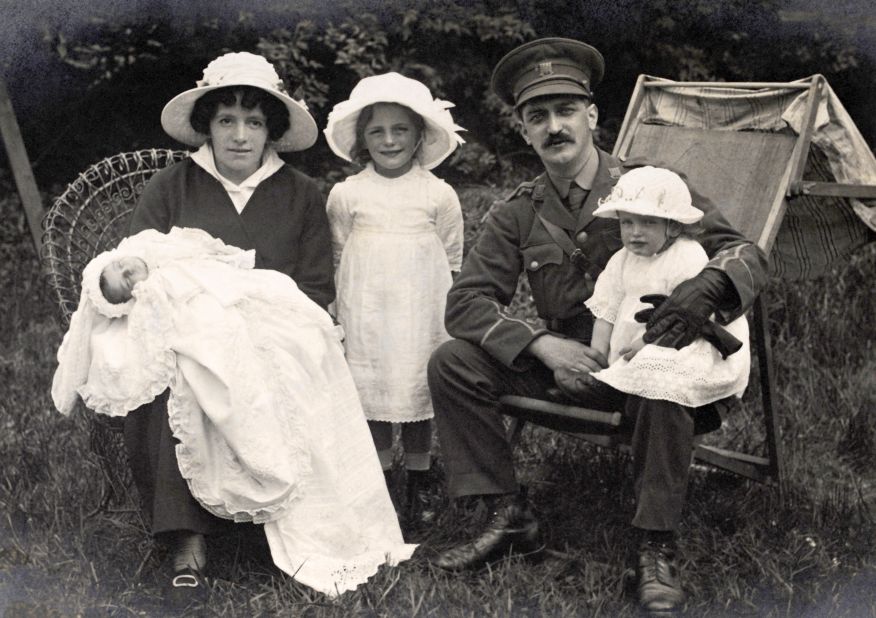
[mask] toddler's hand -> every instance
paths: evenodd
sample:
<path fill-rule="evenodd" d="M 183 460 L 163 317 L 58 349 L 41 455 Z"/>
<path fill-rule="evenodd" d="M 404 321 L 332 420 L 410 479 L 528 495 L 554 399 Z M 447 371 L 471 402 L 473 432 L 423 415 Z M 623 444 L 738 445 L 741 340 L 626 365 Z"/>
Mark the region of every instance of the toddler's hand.
<path fill-rule="evenodd" d="M 640 350 L 644 347 L 645 343 L 643 339 L 639 338 L 633 342 L 630 346 L 621 349 L 619 353 L 624 360 L 629 361 L 633 359 Z"/>

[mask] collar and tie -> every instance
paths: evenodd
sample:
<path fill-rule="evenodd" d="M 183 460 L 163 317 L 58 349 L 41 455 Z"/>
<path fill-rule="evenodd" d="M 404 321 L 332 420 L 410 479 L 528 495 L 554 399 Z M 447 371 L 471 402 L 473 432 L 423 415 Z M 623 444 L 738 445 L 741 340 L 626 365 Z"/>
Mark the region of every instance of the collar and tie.
<path fill-rule="evenodd" d="M 568 194 L 566 198 L 566 205 L 572 214 L 577 214 L 580 210 L 590 191 L 586 189 L 581 188 L 577 183 L 573 182 L 570 186 Z"/>

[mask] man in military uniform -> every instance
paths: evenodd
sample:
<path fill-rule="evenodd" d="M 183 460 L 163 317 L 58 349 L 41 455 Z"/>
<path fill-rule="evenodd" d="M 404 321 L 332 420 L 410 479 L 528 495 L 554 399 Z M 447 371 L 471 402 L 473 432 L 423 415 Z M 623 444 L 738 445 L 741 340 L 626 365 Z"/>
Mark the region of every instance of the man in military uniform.
<path fill-rule="evenodd" d="M 491 85 L 499 97 L 515 109 L 522 136 L 540 157 L 546 172 L 519 187 L 505 202 L 494 208 L 451 289 L 447 301 L 446 326 L 453 339 L 435 350 L 429 365 L 429 380 L 451 497 L 483 496 L 491 508 L 491 518 L 474 539 L 440 554 L 433 563 L 450 570 L 474 567 L 513 551 L 525 550 L 538 543 L 538 526 L 517 483 L 497 398 L 506 394 L 540 397 L 558 381 L 569 389 L 569 376 L 583 376 L 606 365 L 606 358 L 588 346 L 593 318 L 583 303 L 591 295 L 596 277 L 611 255 L 621 247 L 617 220 L 592 217 L 599 199 L 607 196 L 624 169 L 622 162 L 595 147 L 592 136 L 599 115 L 591 93 L 602 77 L 605 63 L 597 49 L 578 41 L 549 37 L 525 44 L 508 53 L 495 67 Z M 630 426 L 637 507 L 632 523 L 642 536 L 637 573 L 639 601 L 646 610 L 665 611 L 679 608 L 685 599 L 677 572 L 675 535 L 685 500 L 694 431 L 693 410 L 671 402 L 628 396 L 618 402 L 583 402 L 595 408 L 618 404 Z M 711 314 L 724 324 L 739 316 L 749 307 L 766 280 L 766 259 L 761 251 L 732 228 L 714 206 L 699 198 L 695 205 L 705 212 L 700 240 L 711 261 L 695 278 L 682 283 L 649 319 L 646 341 L 680 348 L 694 340 Z M 547 329 L 509 315 L 507 309 L 524 269 L 531 285 L 533 301 Z"/>

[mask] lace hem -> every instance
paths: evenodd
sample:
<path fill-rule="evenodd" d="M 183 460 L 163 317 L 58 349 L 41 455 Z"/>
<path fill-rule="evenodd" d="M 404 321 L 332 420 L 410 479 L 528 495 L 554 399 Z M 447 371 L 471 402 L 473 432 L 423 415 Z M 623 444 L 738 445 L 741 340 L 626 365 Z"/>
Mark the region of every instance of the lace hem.
<path fill-rule="evenodd" d="M 197 402 L 193 393 L 186 383 L 183 375 L 179 374 L 174 378 L 167 410 L 172 433 L 179 442 L 175 448 L 178 465 L 181 475 L 186 481 L 192 495 L 207 511 L 218 517 L 235 521 L 236 523 L 251 522 L 258 524 L 272 521 L 282 516 L 291 501 L 298 497 L 300 492 L 298 484 L 290 484 L 287 492 L 274 502 L 254 508 L 245 508 L 241 505 L 234 505 L 228 500 L 218 496 L 211 486 L 207 472 L 209 465 L 217 462 L 207 462 L 196 446 L 198 433 L 193 426 L 202 423 L 203 412 Z M 222 477 L 230 482 L 231 476 L 239 476 L 245 473 L 238 461 L 234 470 L 226 470 Z"/>
<path fill-rule="evenodd" d="M 380 422 L 401 423 L 409 423 L 426 421 L 434 418 L 434 413 L 431 412 L 426 415 L 402 418 L 382 415 L 368 414 L 366 416 L 367 420 Z"/>
<path fill-rule="evenodd" d="M 728 360 L 716 359 L 717 353 L 706 342 L 696 342 L 690 346 L 697 346 L 698 350 L 686 348 L 680 351 L 647 344 L 630 362 L 619 359 L 608 368 L 591 374 L 595 378 L 625 393 L 649 399 L 670 401 L 689 407 L 699 407 L 730 396 L 741 397 L 748 384 L 749 366 L 747 350 L 736 353 L 741 355 L 738 360 L 731 356 Z"/>
<path fill-rule="evenodd" d="M 156 364 L 149 369 L 152 377 L 147 388 L 138 395 L 132 396 L 122 400 L 108 398 L 87 384 L 80 387 L 77 391 L 87 407 L 97 413 L 113 417 L 121 417 L 134 410 L 152 401 L 169 387 L 176 371 L 175 356 L 171 351 L 156 359 Z"/>
<path fill-rule="evenodd" d="M 617 306 L 613 307 L 606 306 L 595 302 L 591 302 L 592 299 L 588 299 L 584 304 L 590 311 L 593 315 L 595 319 L 601 319 L 613 324 L 617 321 Z"/>
<path fill-rule="evenodd" d="M 335 597 L 346 592 L 354 590 L 360 585 L 366 583 L 369 578 L 376 574 L 379 568 L 384 565 L 392 567 L 403 561 L 410 559 L 417 545 L 413 544 L 397 544 L 385 549 L 372 551 L 348 560 L 333 558 L 325 556 L 307 557 L 293 572 L 285 571 L 297 581 L 329 596 Z"/>

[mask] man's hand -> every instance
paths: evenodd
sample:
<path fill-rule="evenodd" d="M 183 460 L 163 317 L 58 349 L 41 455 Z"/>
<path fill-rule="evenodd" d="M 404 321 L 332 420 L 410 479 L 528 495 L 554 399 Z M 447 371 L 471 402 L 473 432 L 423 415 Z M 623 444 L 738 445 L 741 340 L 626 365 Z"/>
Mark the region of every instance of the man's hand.
<path fill-rule="evenodd" d="M 548 333 L 533 340 L 527 348 L 530 353 L 537 358 L 547 367 L 555 372 L 561 368 L 581 373 L 588 374 L 592 371 L 596 371 L 607 366 L 607 360 L 602 353 L 576 340 L 562 338 Z"/>
<path fill-rule="evenodd" d="M 669 297 L 656 308 L 647 323 L 647 330 L 643 337 L 645 343 L 656 343 L 665 347 L 680 349 L 694 341 L 700 334 L 703 326 L 714 312 L 732 284 L 725 273 L 713 268 L 706 268 L 696 276 L 678 285 Z M 643 302 L 648 302 L 643 296 Z"/>
<path fill-rule="evenodd" d="M 554 380 L 556 385 L 565 395 L 574 399 L 578 399 L 587 392 L 588 387 L 596 381 L 590 374 L 580 371 L 561 367 L 554 371 Z"/>

